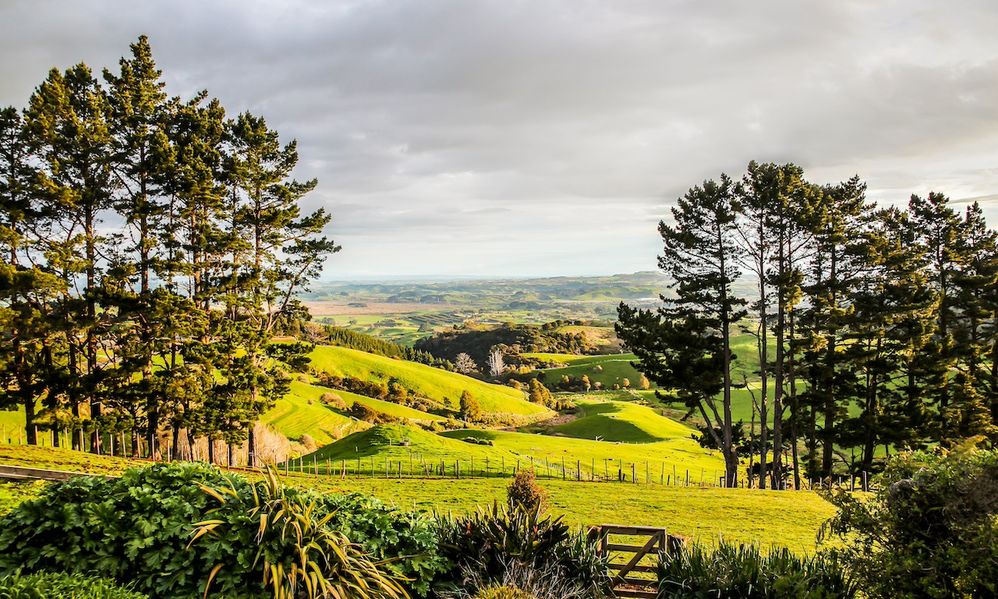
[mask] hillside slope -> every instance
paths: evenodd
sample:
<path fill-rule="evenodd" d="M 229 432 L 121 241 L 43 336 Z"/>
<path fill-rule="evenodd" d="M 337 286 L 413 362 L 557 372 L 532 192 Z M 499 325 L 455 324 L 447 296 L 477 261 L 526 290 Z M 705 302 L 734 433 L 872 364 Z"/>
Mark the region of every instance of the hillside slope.
<path fill-rule="evenodd" d="M 495 414 L 506 414 L 522 416 L 537 416 L 549 413 L 546 408 L 526 401 L 524 394 L 511 388 L 487 383 L 459 374 L 417 363 L 389 358 L 342 347 L 318 346 L 310 355 L 314 368 L 335 376 L 360 378 L 364 380 L 386 382 L 396 379 L 404 386 L 427 398 L 446 404 L 455 409 L 459 408 L 459 400 L 465 389 L 477 400 L 484 412 Z"/>
<path fill-rule="evenodd" d="M 547 433 L 585 439 L 632 443 L 651 443 L 672 439 L 690 439 L 694 430 L 669 418 L 662 416 L 647 406 L 625 401 L 616 401 L 595 398 L 576 400 L 579 417 L 570 422 L 548 429 Z"/>

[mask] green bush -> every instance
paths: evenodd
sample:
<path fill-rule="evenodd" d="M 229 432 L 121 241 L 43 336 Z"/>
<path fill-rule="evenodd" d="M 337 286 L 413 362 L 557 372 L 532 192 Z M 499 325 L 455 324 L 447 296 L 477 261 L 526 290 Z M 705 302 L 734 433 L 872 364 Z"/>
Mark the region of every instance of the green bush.
<path fill-rule="evenodd" d="M 480 591 L 475 597 L 475 599 L 535 599 L 534 596 L 527 592 L 518 588 L 505 585 L 492 585 Z"/>
<path fill-rule="evenodd" d="M 38 572 L 44 570 L 88 574 L 128 583 L 132 588 L 153 596 L 172 597 L 201 596 L 216 564 L 225 564 L 214 576 L 212 589 L 241 597 L 266 596 L 260 571 L 254 569 L 258 548 L 256 537 L 259 521 L 252 528 L 232 527 L 227 534 L 200 539 L 188 548 L 195 523 L 208 519 L 208 511 L 219 507 L 219 501 L 202 489 L 229 489 L 241 498 L 229 506 L 233 516 L 253 503 L 253 497 L 262 493 L 262 483 L 253 484 L 203 464 L 156 464 L 126 472 L 121 479 L 82 477 L 48 485 L 39 497 L 23 502 L 0 521 L 0 575 Z M 436 553 L 435 521 L 387 508 L 375 501 L 355 496 L 321 496 L 289 488 L 288 501 L 297 506 L 311 506 L 316 519 L 329 518 L 324 527 L 347 536 L 376 561 L 389 560 L 381 568 L 411 578 L 415 594 L 425 594 L 435 575 L 447 569 L 447 560 Z"/>
<path fill-rule="evenodd" d="M 401 511 L 385 505 L 377 499 L 359 494 L 323 496 L 324 508 L 335 515 L 330 522 L 331 527 L 342 532 L 351 540 L 362 545 L 373 557 L 386 562 L 385 567 L 408 580 L 406 585 L 413 594 L 423 596 L 428 594 L 431 582 L 441 573 L 449 568 L 448 560 L 439 554 L 437 547 L 437 533 L 436 522 L 422 514 Z"/>
<path fill-rule="evenodd" d="M 203 489 L 219 503 L 208 512 L 209 519 L 197 523 L 192 544 L 196 547 L 204 546 L 209 554 L 214 553 L 214 565 L 206 586 L 205 595 L 213 593 L 242 596 L 245 582 L 257 577 L 274 598 L 351 597 L 357 599 L 401 599 L 409 597 L 393 575 L 383 570 L 364 550 L 330 525 L 333 514 L 322 508 L 320 496 L 287 487 L 277 478 L 276 470 L 269 468 L 265 481 L 253 485 L 248 493 L 246 487 Z M 233 547 L 233 540 L 239 540 L 240 544 Z M 252 562 L 247 558 L 254 552 Z"/>
<path fill-rule="evenodd" d="M 0 599 L 146 599 L 146 595 L 124 589 L 105 579 L 61 573 L 42 572 L 36 574 L 21 576 L 7 576 L 0 579 Z"/>
<path fill-rule="evenodd" d="M 197 594 L 210 572 L 210 566 L 195 552 L 186 550 L 193 523 L 201 519 L 209 504 L 209 498 L 198 486 L 204 484 L 216 486 L 226 484 L 247 485 L 244 480 L 225 476 L 213 468 L 199 464 L 157 465 L 128 471 L 119 480 L 96 477 L 77 477 L 61 483 L 50 484 L 38 498 L 23 502 L 0 520 L 0 574 L 29 573 L 43 570 L 87 574 L 130 583 L 137 590 L 158 596 L 181 596 Z"/>
<path fill-rule="evenodd" d="M 561 586 L 568 580 L 573 590 L 571 596 L 597 596 L 608 587 L 609 578 L 606 560 L 598 555 L 594 546 L 580 534 L 573 534 L 561 519 L 543 515 L 539 505 L 527 510 L 522 506 L 501 505 L 497 503 L 489 510 L 455 518 L 440 518 L 440 551 L 451 563 L 452 569 L 441 577 L 441 582 L 476 590 L 495 583 L 504 584 L 512 573 L 523 579 L 529 579 L 532 587 Z"/>
<path fill-rule="evenodd" d="M 526 468 L 520 468 L 516 472 L 506 490 L 508 503 L 514 507 L 518 506 L 528 510 L 544 510 L 546 502 L 546 495 L 544 489 L 537 484 L 534 471 Z"/>
<path fill-rule="evenodd" d="M 661 555 L 657 571 L 659 589 L 658 597 L 662 599 L 700 599 L 706 597 L 718 597 L 748 599 L 848 599 L 856 596 L 855 586 L 834 556 L 797 557 L 784 548 L 763 555 L 757 546 L 738 546 L 722 542 L 716 549 L 697 545 L 681 547 L 668 554 Z"/>
<path fill-rule="evenodd" d="M 840 552 L 863 582 L 864 589 L 871 597 L 998 597 L 998 451 L 979 451 L 962 449 L 954 452 L 919 452 L 902 454 L 890 460 L 881 480 L 881 489 L 871 498 L 858 498 L 844 492 L 831 493 L 827 498 L 841 510 L 822 529 L 822 535 L 835 535 L 845 540 Z"/>

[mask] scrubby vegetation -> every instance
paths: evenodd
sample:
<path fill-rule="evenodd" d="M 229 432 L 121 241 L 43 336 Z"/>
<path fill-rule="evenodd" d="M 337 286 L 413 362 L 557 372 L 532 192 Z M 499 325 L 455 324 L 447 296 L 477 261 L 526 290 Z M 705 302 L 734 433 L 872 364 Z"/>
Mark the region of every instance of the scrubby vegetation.
<path fill-rule="evenodd" d="M 42 572 L 34 574 L 6 576 L 0 579 L 0 596 L 4 599 L 146 599 L 146 595 L 128 590 L 108 580 L 77 574 L 68 574 L 60 572 Z"/>
<path fill-rule="evenodd" d="M 784 549 L 763 553 L 755 545 L 735 545 L 723 542 L 716 547 L 693 546 L 679 548 L 661 556 L 657 570 L 659 599 L 698 599 L 706 597 L 717 597 L 753 599 L 850 599 L 857 596 L 857 586 L 846 570 L 845 564 L 828 555 L 799 557 Z"/>
<path fill-rule="evenodd" d="M 541 325 L 517 324 L 508 323 L 492 327 L 455 328 L 417 341 L 414 348 L 453 361 L 462 353 L 468 355 L 474 363 L 481 365 L 486 363 L 490 352 L 498 347 L 506 357 L 507 362 L 515 365 L 531 362 L 530 358 L 522 357 L 523 353 L 534 352 L 580 354 L 596 353 L 598 348 L 586 334 L 579 332 L 564 332 L 559 329 L 568 322 L 557 321 Z"/>
<path fill-rule="evenodd" d="M 824 532 L 844 540 L 839 553 L 863 582 L 863 587 L 871 597 L 998 597 L 998 451 L 979 451 L 963 448 L 950 452 L 919 452 L 902 455 L 891 461 L 882 479 L 882 488 L 871 498 L 858 498 L 841 491 L 830 494 L 830 499 L 841 511 L 826 524 Z"/>

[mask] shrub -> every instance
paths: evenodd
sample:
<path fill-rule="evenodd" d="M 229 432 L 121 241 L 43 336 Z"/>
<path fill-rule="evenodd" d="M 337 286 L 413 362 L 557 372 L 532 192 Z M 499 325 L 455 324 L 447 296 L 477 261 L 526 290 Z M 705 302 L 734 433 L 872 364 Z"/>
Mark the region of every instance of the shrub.
<path fill-rule="evenodd" d="M 148 596 L 117 586 L 110 580 L 74 574 L 47 572 L 42 572 L 34 574 L 21 576 L 7 576 L 0 579 L 0 597 L 8 599 L 144 599 Z"/>
<path fill-rule="evenodd" d="M 606 561 L 599 557 L 591 543 L 581 535 L 573 535 L 560 519 L 542 515 L 539 509 L 504 506 L 497 503 L 491 509 L 456 518 L 444 517 L 439 519 L 440 551 L 453 565 L 441 580 L 474 591 L 496 583 L 506 584 L 513 570 L 522 570 L 537 581 L 546 580 L 551 588 L 558 588 L 568 579 L 572 588 L 596 596 L 608 587 L 609 576 Z M 563 597 L 585 596 L 571 593 Z"/>
<path fill-rule="evenodd" d="M 268 597 L 261 585 L 263 560 L 282 563 L 287 574 L 295 557 L 297 538 L 289 530 L 304 523 L 302 541 L 307 537 L 329 552 L 345 551 L 351 564 L 362 563 L 361 572 L 372 572 L 367 564 L 374 563 L 386 576 L 403 575 L 413 579 L 411 586 L 418 592 L 425 592 L 432 577 L 447 569 L 446 560 L 436 552 L 435 521 L 387 508 L 373 500 L 332 495 L 323 497 L 295 489 L 283 489 L 279 497 L 262 482 L 253 484 L 203 464 L 158 464 L 126 472 L 120 480 L 84 476 L 48 485 L 37 499 L 25 501 L 0 520 L 0 575 L 31 573 L 44 570 L 88 574 L 127 583 L 134 589 L 157 597 L 200 597 L 212 575 L 212 592 L 241 597 Z M 272 519 L 267 534 L 258 541 L 259 519 L 251 521 L 247 515 L 257 504 L 254 498 L 265 498 L 275 507 L 280 499 L 288 508 L 285 531 Z M 217 534 L 203 534 L 194 544 L 190 544 L 195 523 L 221 519 Z M 332 579 L 343 569 L 320 554 L 314 561 L 325 564 L 323 574 Z M 226 505 L 207 492 L 201 489 L 225 489 Z M 343 536 L 354 542 L 343 546 Z M 258 508 L 260 513 L 271 513 L 268 508 Z M 225 565 L 213 573 L 215 564 Z"/>
<path fill-rule="evenodd" d="M 425 596 L 429 591 L 432 580 L 450 567 L 447 560 L 439 554 L 437 547 L 437 531 L 436 522 L 425 515 L 402 511 L 385 505 L 377 499 L 359 494 L 323 496 L 323 509 L 334 514 L 330 524 L 333 528 L 340 531 L 353 541 L 359 543 L 377 559 L 384 561 L 384 567 L 407 579 L 406 586 L 416 595 Z"/>
<path fill-rule="evenodd" d="M 737 597 L 747 599 L 824 599 L 851 598 L 856 596 L 856 588 L 834 556 L 797 557 L 785 549 L 778 549 L 763 555 L 757 546 L 738 546 L 722 542 L 716 549 L 697 545 L 680 547 L 668 554 L 662 554 L 657 570 L 659 590 L 658 597 L 662 599 L 698 599 L 704 597 Z"/>
<path fill-rule="evenodd" d="M 363 549 L 329 524 L 335 513 L 323 509 L 319 496 L 284 486 L 277 477 L 275 470 L 270 467 L 265 481 L 248 488 L 202 488 L 219 503 L 207 514 L 211 518 L 197 523 L 191 544 L 199 541 L 207 547 L 205 558 L 215 560 L 205 590 L 206 595 L 215 588 L 225 594 L 234 593 L 256 574 L 275 597 L 354 597 L 361 599 L 380 597 L 398 599 L 407 596 L 394 575 L 381 569 L 382 564 L 371 559 Z M 225 573 L 224 579 L 213 587 L 213 583 L 222 577 L 218 573 Z"/>
<path fill-rule="evenodd" d="M 326 392 L 321 394 L 320 401 L 324 404 L 334 409 L 341 410 L 345 410 L 347 407 L 345 402 L 340 395 L 333 392 Z"/>
<path fill-rule="evenodd" d="M 480 419 L 482 414 L 481 408 L 477 400 L 475 400 L 471 393 L 466 390 L 462 392 L 459 403 L 461 417 L 465 420 L 470 421 L 476 421 Z"/>
<path fill-rule="evenodd" d="M 531 510 L 543 510 L 546 502 L 545 491 L 537 483 L 533 469 L 519 468 L 507 487 L 507 499 L 510 506 Z"/>
<path fill-rule="evenodd" d="M 475 595 L 475 599 L 537 599 L 528 592 L 521 589 L 503 584 L 504 585 L 492 585 L 480 591 Z"/>
<path fill-rule="evenodd" d="M 890 460 L 882 477 L 882 488 L 871 498 L 858 498 L 841 491 L 828 494 L 828 499 L 841 511 L 823 526 L 821 535 L 837 535 L 849 541 L 840 552 L 855 570 L 868 594 L 874 597 L 976 597 L 998 596 L 998 451 L 958 450 L 951 452 L 921 452 L 902 454 Z"/>
<path fill-rule="evenodd" d="M 224 475 L 209 466 L 197 464 L 157 464 L 146 468 L 127 471 L 121 478 L 79 477 L 49 485 L 39 497 L 22 503 L 0 521 L 0 574 L 30 573 L 42 570 L 87 574 L 131 583 L 136 590 L 158 596 L 182 596 L 200 593 L 199 585 L 209 577 L 210 569 L 195 552 L 186 550 L 192 524 L 197 521 L 208 507 L 209 500 L 198 485 L 246 485 L 245 481 Z"/>

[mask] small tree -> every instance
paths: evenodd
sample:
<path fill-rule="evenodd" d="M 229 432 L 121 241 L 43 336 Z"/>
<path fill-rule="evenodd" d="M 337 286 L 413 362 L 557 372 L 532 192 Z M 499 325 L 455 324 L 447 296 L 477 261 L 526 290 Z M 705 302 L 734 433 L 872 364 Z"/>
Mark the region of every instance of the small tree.
<path fill-rule="evenodd" d="M 624 389 L 629 389 L 631 384 L 629 379 L 625 377 L 625 378 L 622 379 L 621 383 L 621 387 Z"/>
<path fill-rule="evenodd" d="M 535 378 L 530 380 L 528 385 L 529 389 L 529 401 L 542 405 L 549 405 L 552 400 L 552 396 L 550 392 L 538 379 Z"/>
<path fill-rule="evenodd" d="M 493 347 L 488 356 L 488 364 L 490 373 L 493 378 L 498 378 L 506 371 L 502 350 L 497 347 Z"/>
<path fill-rule="evenodd" d="M 455 371 L 462 374 L 469 375 L 478 372 L 478 367 L 470 355 L 464 352 L 461 352 L 456 356 L 454 364 Z"/>
<path fill-rule="evenodd" d="M 592 386 L 588 375 L 583 375 L 581 379 L 581 383 L 582 387 L 585 392 L 589 392 Z"/>
<path fill-rule="evenodd" d="M 650 389 L 651 385 L 650 381 L 649 381 L 648 377 L 641 373 L 639 380 L 639 389 L 646 390 Z"/>
<path fill-rule="evenodd" d="M 544 508 L 546 501 L 546 495 L 543 489 L 537 484 L 534 471 L 526 468 L 519 468 L 507 488 L 507 497 L 509 505 L 513 508 L 518 508 L 530 511 Z"/>
<path fill-rule="evenodd" d="M 464 390 L 460 398 L 459 406 L 462 419 L 469 421 L 476 421 L 480 419 L 482 411 L 480 406 L 468 390 Z"/>

